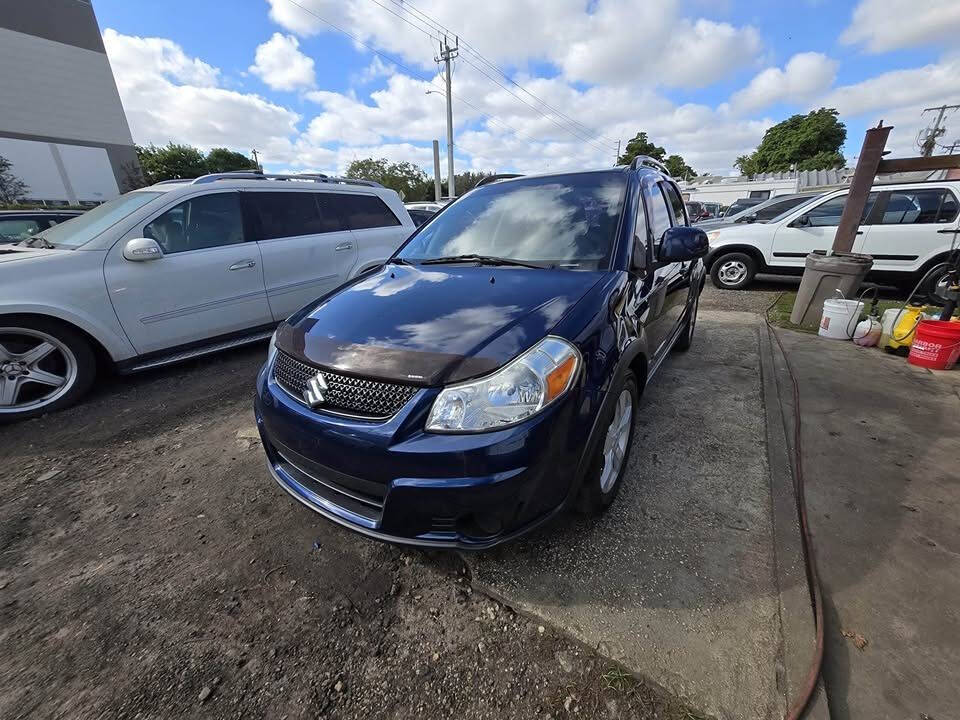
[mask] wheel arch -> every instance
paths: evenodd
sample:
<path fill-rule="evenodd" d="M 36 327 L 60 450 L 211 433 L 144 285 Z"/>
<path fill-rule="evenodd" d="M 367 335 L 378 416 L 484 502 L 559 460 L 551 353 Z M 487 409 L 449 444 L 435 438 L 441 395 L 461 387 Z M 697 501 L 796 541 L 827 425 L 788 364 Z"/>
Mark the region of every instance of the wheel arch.
<path fill-rule="evenodd" d="M 38 312 L 13 312 L 5 310 L 0 310 L 0 326 L 15 322 L 28 323 L 32 320 L 49 322 L 63 326 L 77 333 L 87 341 L 96 358 L 98 369 L 106 369 L 114 367 L 114 361 L 106 346 L 96 336 L 80 325 L 53 314 Z"/>
<path fill-rule="evenodd" d="M 750 255 L 756 262 L 758 271 L 761 271 L 767 266 L 762 251 L 755 246 L 747 244 L 736 244 L 724 245 L 710 251 L 705 260 L 705 269 L 709 274 L 716 259 L 727 253 L 734 252 L 739 252 Z"/>

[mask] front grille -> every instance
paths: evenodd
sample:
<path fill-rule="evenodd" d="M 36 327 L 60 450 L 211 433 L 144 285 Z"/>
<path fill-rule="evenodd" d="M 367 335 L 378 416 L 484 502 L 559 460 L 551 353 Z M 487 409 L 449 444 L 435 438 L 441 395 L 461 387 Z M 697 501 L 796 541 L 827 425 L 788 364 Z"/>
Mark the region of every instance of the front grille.
<path fill-rule="evenodd" d="M 383 382 L 337 374 L 302 362 L 283 352 L 278 350 L 273 371 L 275 380 L 296 399 L 305 404 L 303 394 L 310 379 L 321 372 L 328 387 L 324 394 L 324 403 L 316 409 L 373 419 L 391 418 L 418 392 L 415 386 Z"/>

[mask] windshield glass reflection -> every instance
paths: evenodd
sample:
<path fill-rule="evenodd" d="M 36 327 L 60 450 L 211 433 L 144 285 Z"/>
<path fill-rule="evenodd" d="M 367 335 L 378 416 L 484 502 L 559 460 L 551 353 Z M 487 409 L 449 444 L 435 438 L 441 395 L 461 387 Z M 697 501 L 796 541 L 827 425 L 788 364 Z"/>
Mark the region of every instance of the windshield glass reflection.
<path fill-rule="evenodd" d="M 553 267 L 581 270 L 606 269 L 609 265 L 626 185 L 623 174 L 610 172 L 518 180 L 486 186 L 470 192 L 434 219 L 397 256 L 412 261 L 471 254 L 492 256 Z"/>

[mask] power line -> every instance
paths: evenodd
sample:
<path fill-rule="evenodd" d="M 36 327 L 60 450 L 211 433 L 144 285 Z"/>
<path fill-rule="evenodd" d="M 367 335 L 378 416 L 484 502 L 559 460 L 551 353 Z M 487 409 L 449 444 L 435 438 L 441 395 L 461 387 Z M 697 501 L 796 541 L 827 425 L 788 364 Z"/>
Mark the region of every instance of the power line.
<path fill-rule="evenodd" d="M 464 56 L 463 60 L 489 80 L 525 105 L 582 141 L 592 143 L 607 153 L 609 148 L 593 139 L 599 138 L 608 142 L 612 146 L 616 141 L 604 137 L 591 128 L 565 114 L 525 88 L 514 80 L 503 70 L 482 55 L 466 41 L 458 36 L 462 50 L 467 52 L 525 94 L 548 109 L 554 115 L 565 120 L 567 125 L 562 124 L 541 109 L 532 105 L 519 96 Z M 446 34 L 455 34 L 449 29 L 404 0 L 389 0 L 409 14 L 416 13 L 418 22 L 427 23 L 432 30 Z M 384 8 L 393 14 L 430 37 L 435 37 L 418 25 L 414 25 L 408 19 L 388 8 Z M 384 7 L 378 0 L 372 0 L 375 4 Z"/>
<path fill-rule="evenodd" d="M 435 78 L 428 78 L 418 71 L 413 69 L 385 53 L 378 50 L 357 36 L 305 7 L 296 0 L 286 0 L 291 4 L 350 38 L 377 56 L 401 68 L 411 75 L 436 88 L 443 93 L 445 89 L 440 86 L 436 85 Z M 491 115 L 484 112 L 475 105 L 455 93 L 450 93 L 464 104 L 473 109 L 482 117 L 490 122 L 496 123 L 511 131 L 518 136 L 533 142 L 542 143 L 546 141 L 532 137 Z M 461 142 L 460 145 L 472 153 L 475 152 Z"/>

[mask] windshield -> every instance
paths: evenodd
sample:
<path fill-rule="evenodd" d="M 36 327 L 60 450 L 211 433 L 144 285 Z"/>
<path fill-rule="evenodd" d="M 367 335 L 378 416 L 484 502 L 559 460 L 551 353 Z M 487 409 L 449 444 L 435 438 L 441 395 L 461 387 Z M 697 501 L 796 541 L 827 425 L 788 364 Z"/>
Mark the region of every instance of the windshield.
<path fill-rule="evenodd" d="M 626 188 L 625 175 L 618 173 L 588 173 L 558 177 L 532 178 L 485 186 L 471 191 L 434 218 L 396 256 L 413 262 L 464 255 L 490 256 L 543 266 L 580 270 L 606 269 L 609 265 Z"/>
<path fill-rule="evenodd" d="M 41 233 L 42 238 L 57 247 L 75 248 L 85 244 L 145 204 L 162 194 L 155 192 L 131 192 L 102 204 L 67 222 L 56 225 Z"/>

